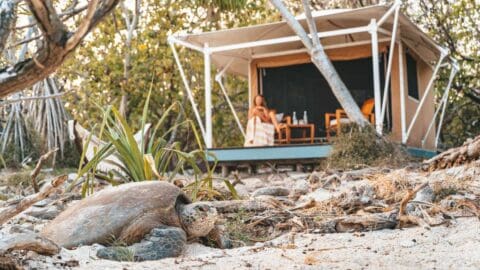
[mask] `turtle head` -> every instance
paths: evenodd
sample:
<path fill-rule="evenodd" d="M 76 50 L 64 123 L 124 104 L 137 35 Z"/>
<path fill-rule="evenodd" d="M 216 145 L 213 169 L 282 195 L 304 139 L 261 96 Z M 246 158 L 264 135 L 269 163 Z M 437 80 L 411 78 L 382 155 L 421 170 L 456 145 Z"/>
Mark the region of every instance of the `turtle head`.
<path fill-rule="evenodd" d="M 202 202 L 187 204 L 182 206 L 179 213 L 180 220 L 184 229 L 189 237 L 203 237 L 209 234 L 214 227 L 218 216 L 216 209 Z"/>

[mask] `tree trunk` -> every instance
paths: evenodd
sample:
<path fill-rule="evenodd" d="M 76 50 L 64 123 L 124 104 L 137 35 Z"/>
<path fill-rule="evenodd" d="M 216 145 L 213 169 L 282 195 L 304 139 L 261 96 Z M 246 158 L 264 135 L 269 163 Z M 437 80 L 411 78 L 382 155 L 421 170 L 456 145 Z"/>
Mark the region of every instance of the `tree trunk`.
<path fill-rule="evenodd" d="M 128 108 L 128 93 L 126 90 L 129 84 L 131 64 L 131 57 L 133 32 L 137 27 L 139 19 L 140 13 L 140 0 L 135 0 L 135 8 L 134 12 L 132 16 L 130 16 L 129 11 L 126 7 L 124 3 L 121 4 L 123 16 L 127 27 L 127 31 L 125 43 L 124 64 L 124 75 L 123 82 L 121 86 L 122 91 L 122 95 L 120 104 L 119 109 L 120 114 L 127 120 Z"/>
<path fill-rule="evenodd" d="M 362 127 L 370 124 L 365 118 L 346 86 L 338 74 L 330 60 L 325 52 L 323 47 L 319 40 L 314 20 L 311 15 L 311 9 L 309 5 L 309 0 L 304 0 L 304 5 L 305 13 L 312 37 L 311 40 L 302 26 L 284 5 L 281 0 L 270 0 L 270 1 L 282 15 L 283 17 L 291 28 L 300 38 L 311 58 L 313 64 L 317 67 L 328 83 L 337 99 L 350 119 Z"/>

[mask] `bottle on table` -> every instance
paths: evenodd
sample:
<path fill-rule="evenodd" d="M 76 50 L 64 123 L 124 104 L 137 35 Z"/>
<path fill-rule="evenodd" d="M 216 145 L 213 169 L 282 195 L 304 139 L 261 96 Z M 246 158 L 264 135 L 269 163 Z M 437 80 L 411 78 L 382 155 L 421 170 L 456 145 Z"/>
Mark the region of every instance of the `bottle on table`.
<path fill-rule="evenodd" d="M 295 110 L 293 113 L 292 121 L 294 125 L 297 125 L 298 123 L 298 121 Z"/>
<path fill-rule="evenodd" d="M 304 111 L 303 118 L 303 120 L 304 124 L 308 124 L 308 122 L 307 111 Z"/>

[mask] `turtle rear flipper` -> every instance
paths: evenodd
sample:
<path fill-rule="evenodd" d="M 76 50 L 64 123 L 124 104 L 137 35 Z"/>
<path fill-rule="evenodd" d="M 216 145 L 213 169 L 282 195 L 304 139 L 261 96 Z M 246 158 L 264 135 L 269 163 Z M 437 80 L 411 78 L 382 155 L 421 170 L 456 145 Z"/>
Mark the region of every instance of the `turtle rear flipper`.
<path fill-rule="evenodd" d="M 119 261 L 130 260 L 138 261 L 157 260 L 169 257 L 177 257 L 182 253 L 186 245 L 187 238 L 185 232 L 181 229 L 176 227 L 162 226 L 164 227 L 154 228 L 141 242 L 125 247 L 108 247 L 98 250 L 97 255 L 100 258 Z"/>

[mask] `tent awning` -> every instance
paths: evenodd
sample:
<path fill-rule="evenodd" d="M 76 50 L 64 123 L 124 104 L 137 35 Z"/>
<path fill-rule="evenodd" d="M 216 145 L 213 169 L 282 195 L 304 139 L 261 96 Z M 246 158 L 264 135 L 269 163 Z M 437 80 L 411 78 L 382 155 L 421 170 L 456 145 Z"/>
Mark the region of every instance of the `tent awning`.
<path fill-rule="evenodd" d="M 195 34 L 175 34 L 174 38 L 186 44 L 202 48 L 207 44 L 211 51 L 212 62 L 220 69 L 227 67 L 226 73 L 248 76 L 248 64 L 251 59 L 288 51 L 300 51 L 305 48 L 301 42 L 285 21 L 280 22 Z M 321 38 L 322 44 L 327 47 L 332 45 L 349 43 L 370 42 L 371 37 L 366 28 L 372 19 L 380 20 L 391 7 L 379 5 L 357 9 L 345 9 L 321 11 L 313 14 L 319 33 L 326 33 L 332 31 L 339 31 L 338 35 Z M 406 45 L 417 53 L 421 58 L 430 63 L 438 60 L 441 54 L 440 47 L 435 42 L 404 15 L 400 13 L 399 20 L 400 38 Z M 382 25 L 378 34 L 379 40 L 390 37 L 388 32 L 392 32 L 394 16 L 392 14 Z M 304 19 L 298 19 L 308 33 L 308 28 Z"/>

